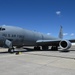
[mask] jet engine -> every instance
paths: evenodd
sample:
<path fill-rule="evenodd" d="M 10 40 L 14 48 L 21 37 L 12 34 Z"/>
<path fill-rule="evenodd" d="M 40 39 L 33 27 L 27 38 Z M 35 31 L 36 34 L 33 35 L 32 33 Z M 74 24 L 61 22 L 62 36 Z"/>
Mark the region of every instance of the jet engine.
<path fill-rule="evenodd" d="M 63 52 L 64 51 L 68 51 L 68 50 L 71 46 L 71 42 L 67 40 L 62 40 L 59 44 L 59 45 Z"/>

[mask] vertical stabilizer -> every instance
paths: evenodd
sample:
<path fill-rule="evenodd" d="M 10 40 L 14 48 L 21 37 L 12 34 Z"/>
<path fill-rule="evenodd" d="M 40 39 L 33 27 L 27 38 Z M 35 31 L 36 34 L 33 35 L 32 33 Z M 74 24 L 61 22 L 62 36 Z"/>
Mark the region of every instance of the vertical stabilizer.
<path fill-rule="evenodd" d="M 63 39 L 63 33 L 62 26 L 60 26 L 59 38 L 62 39 Z"/>

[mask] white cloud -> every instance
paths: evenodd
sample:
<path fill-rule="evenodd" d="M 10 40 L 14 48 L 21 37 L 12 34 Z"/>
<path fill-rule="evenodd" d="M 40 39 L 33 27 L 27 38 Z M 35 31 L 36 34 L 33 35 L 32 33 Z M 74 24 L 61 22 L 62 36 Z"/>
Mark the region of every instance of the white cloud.
<path fill-rule="evenodd" d="M 68 35 L 68 33 L 63 33 L 64 36 Z"/>
<path fill-rule="evenodd" d="M 72 32 L 70 36 L 74 36 L 75 34 L 73 33 Z"/>
<path fill-rule="evenodd" d="M 61 14 L 61 11 L 56 11 L 56 14 L 59 15 Z"/>
<path fill-rule="evenodd" d="M 51 35 L 51 33 L 47 33 L 47 35 Z"/>
<path fill-rule="evenodd" d="M 4 23 L 2 26 L 6 26 Z"/>

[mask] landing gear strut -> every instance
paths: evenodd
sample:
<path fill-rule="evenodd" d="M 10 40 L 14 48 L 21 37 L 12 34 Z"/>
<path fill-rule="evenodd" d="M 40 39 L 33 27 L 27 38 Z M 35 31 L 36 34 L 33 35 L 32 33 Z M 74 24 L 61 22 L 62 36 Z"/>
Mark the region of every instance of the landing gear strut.
<path fill-rule="evenodd" d="M 9 48 L 8 51 L 10 53 L 14 53 L 14 48 Z"/>

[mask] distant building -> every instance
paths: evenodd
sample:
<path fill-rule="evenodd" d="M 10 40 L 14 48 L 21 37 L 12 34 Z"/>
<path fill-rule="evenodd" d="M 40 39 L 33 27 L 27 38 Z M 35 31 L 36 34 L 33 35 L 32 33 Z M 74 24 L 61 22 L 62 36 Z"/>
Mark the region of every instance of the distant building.
<path fill-rule="evenodd" d="M 75 43 L 72 43 L 72 45 L 75 45 Z"/>

